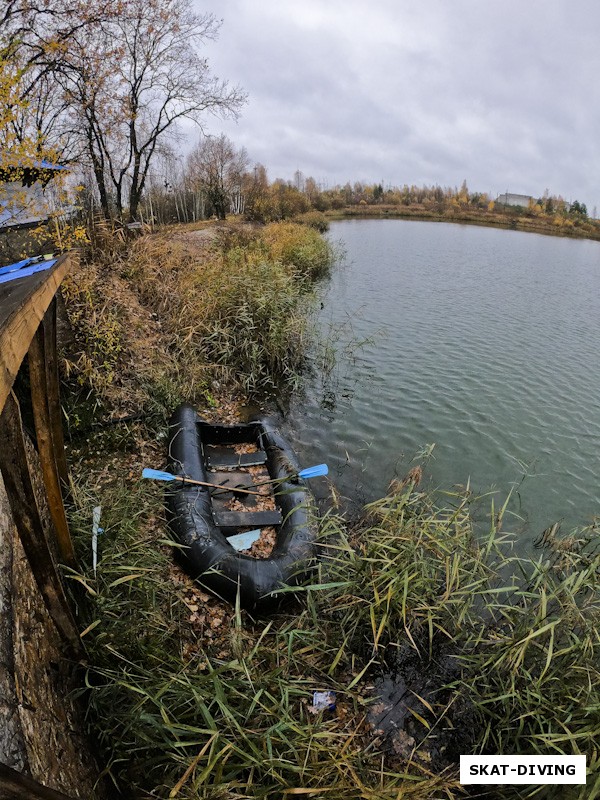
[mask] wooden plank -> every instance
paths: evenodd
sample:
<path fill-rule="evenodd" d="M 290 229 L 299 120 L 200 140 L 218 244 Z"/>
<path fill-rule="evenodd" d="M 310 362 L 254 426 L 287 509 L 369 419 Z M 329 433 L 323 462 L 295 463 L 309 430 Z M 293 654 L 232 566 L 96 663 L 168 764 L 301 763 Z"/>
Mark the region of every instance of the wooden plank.
<path fill-rule="evenodd" d="M 266 463 L 267 457 L 265 451 L 259 451 L 252 453 L 237 454 L 235 452 L 223 450 L 214 450 L 207 448 L 206 452 L 207 458 L 207 465 L 210 470 L 214 470 L 244 467 L 261 465 Z"/>
<path fill-rule="evenodd" d="M 53 344 L 47 341 L 46 332 L 47 326 L 41 324 L 31 342 L 28 356 L 32 403 L 37 443 L 50 512 L 55 526 L 60 555 L 66 565 L 76 567 L 76 558 L 67 523 L 61 490 L 59 474 L 56 463 L 52 416 L 50 412 L 50 405 L 46 357 Z"/>
<path fill-rule="evenodd" d="M 0 285 L 0 329 L 3 328 L 12 315 L 22 307 L 36 290 L 44 284 L 51 272 L 56 266 L 56 262 L 45 271 L 31 276 L 17 278 L 11 282 Z"/>
<path fill-rule="evenodd" d="M 3 764 L 0 764 L 0 796 L 1 800 L 75 800 L 75 798 L 67 796 L 61 792 L 46 787 L 31 778 L 24 775 Z"/>
<path fill-rule="evenodd" d="M 45 349 L 46 377 L 52 441 L 55 460 L 64 500 L 70 499 L 70 488 L 69 475 L 64 440 L 60 398 L 60 387 L 57 348 L 57 300 L 55 295 L 43 320 Z"/>
<path fill-rule="evenodd" d="M 49 614 L 70 654 L 78 659 L 84 655 L 84 649 L 47 540 L 35 493 L 27 459 L 27 454 L 18 402 L 11 392 L 6 401 L 0 420 L 0 466 L 17 530 L 37 584 Z"/>
<path fill-rule="evenodd" d="M 239 485 L 243 488 L 251 488 L 256 481 L 256 477 L 248 472 L 240 471 L 211 471 L 210 476 L 211 483 L 223 488 L 228 489 Z"/>
<path fill-rule="evenodd" d="M 72 257 L 68 254 L 60 257 L 55 265 L 46 272 L 41 272 L 28 278 L 19 279 L 3 285 L 0 294 L 0 410 L 3 408 L 22 362 L 28 352 L 31 341 L 63 279 L 72 267 Z"/>
<path fill-rule="evenodd" d="M 198 421 L 199 435 L 202 442 L 207 445 L 218 445 L 248 443 L 257 444 L 260 440 L 261 428 L 261 424 L 257 422 L 245 423 L 229 425 L 208 423 L 198 416 Z"/>
<path fill-rule="evenodd" d="M 14 600 L 13 567 L 14 524 L 7 494 L 0 477 L 0 721 L 0 761 L 14 768 L 21 770 L 27 765 L 27 752 L 19 710 L 19 702 L 15 677 L 15 646 L 13 604 Z"/>
<path fill-rule="evenodd" d="M 235 512 L 235 511 L 214 512 L 214 519 L 217 526 L 222 527 L 246 527 L 244 526 L 257 527 L 282 524 L 282 515 L 280 511 Z"/>
<path fill-rule="evenodd" d="M 213 482 L 219 487 L 211 492 L 211 498 L 215 512 L 228 510 L 228 504 L 233 497 L 242 500 L 245 506 L 251 511 L 256 504 L 258 499 L 269 495 L 262 494 L 259 490 L 245 488 L 254 486 L 255 477 L 246 471 L 232 471 L 210 472 L 211 483 Z M 241 492 L 243 488 L 247 493 Z M 250 494 L 250 492 L 256 492 L 256 494 Z"/>

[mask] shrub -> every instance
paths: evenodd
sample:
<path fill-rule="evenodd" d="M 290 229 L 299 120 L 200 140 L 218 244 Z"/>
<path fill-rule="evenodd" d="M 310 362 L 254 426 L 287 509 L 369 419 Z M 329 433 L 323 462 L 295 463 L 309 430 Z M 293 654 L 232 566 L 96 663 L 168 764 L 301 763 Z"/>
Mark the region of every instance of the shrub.
<path fill-rule="evenodd" d="M 269 257 L 293 268 L 303 278 L 307 278 L 309 282 L 319 279 L 327 274 L 333 262 L 334 258 L 331 245 L 312 228 L 292 223 L 269 224 L 265 229 L 262 238 L 268 249 Z"/>
<path fill-rule="evenodd" d="M 312 211 L 297 216 L 294 218 L 294 222 L 305 225 L 315 229 L 320 233 L 324 233 L 328 231 L 329 227 L 329 223 L 324 214 L 317 211 Z"/>
<path fill-rule="evenodd" d="M 85 264 L 66 285 L 67 310 L 77 339 L 77 353 L 67 360 L 69 370 L 114 404 L 157 409 L 156 397 L 193 401 L 203 396 L 214 382 L 253 393 L 294 386 L 305 359 L 310 327 L 311 289 L 315 280 L 327 273 L 334 257 L 330 246 L 314 229 L 291 223 L 272 223 L 264 228 L 238 227 L 206 230 L 195 247 L 194 239 L 171 232 L 137 238 L 126 251 Z"/>

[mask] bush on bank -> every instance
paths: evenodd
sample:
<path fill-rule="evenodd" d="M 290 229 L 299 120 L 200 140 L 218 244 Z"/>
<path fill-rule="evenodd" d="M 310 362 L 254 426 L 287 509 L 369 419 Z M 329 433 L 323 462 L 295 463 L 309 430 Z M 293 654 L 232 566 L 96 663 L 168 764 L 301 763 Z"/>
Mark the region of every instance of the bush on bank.
<path fill-rule="evenodd" d="M 310 227 L 289 223 L 275 223 L 262 227 L 206 227 L 197 232 L 183 227 L 141 238 L 126 247 L 98 250 L 65 283 L 66 310 L 74 333 L 75 344 L 65 361 L 71 379 L 90 388 L 109 405 L 148 410 L 162 397 L 165 408 L 182 399 L 196 400 L 224 385 L 249 393 L 293 386 L 303 368 L 310 334 L 311 291 L 315 281 L 327 273 L 335 256 L 329 243 Z"/>

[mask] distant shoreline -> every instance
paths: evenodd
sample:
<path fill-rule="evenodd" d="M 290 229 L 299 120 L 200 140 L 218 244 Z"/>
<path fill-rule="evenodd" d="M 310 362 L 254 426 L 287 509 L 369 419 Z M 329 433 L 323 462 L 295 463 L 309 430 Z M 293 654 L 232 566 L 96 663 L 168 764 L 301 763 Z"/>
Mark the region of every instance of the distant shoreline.
<path fill-rule="evenodd" d="M 324 216 L 331 221 L 350 219 L 381 219 L 392 218 L 479 225 L 479 226 L 494 227 L 568 238 L 588 239 L 600 241 L 600 221 L 592 220 L 579 221 L 561 220 L 561 224 L 556 223 L 556 219 L 545 216 L 532 216 L 517 211 L 504 213 L 494 211 L 450 209 L 443 211 L 433 211 L 416 205 L 408 206 L 349 206 L 342 209 L 325 211 Z M 569 226 L 566 222 L 572 222 Z"/>

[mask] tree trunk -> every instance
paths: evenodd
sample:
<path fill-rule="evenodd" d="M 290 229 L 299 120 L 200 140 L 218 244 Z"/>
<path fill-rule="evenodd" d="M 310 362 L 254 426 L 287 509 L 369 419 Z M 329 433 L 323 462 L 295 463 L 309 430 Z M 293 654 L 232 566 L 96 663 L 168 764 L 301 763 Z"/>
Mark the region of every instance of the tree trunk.
<path fill-rule="evenodd" d="M 106 220 L 110 220 L 110 209 L 109 200 L 104 177 L 104 172 L 101 163 L 92 150 L 90 153 L 92 160 L 93 171 L 95 178 L 99 194 L 101 208 L 103 215 Z"/>
<path fill-rule="evenodd" d="M 123 213 L 122 190 L 122 182 L 120 182 L 115 184 L 116 190 L 116 204 L 117 212 L 119 219 L 123 219 Z"/>
<path fill-rule="evenodd" d="M 137 187 L 136 188 L 132 183 L 132 187 L 129 196 L 129 212 L 128 216 L 129 222 L 133 222 L 137 220 L 139 206 L 140 202 L 141 196 Z M 121 213 L 122 215 L 122 208 Z"/>

